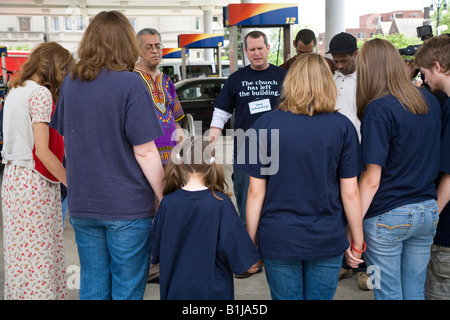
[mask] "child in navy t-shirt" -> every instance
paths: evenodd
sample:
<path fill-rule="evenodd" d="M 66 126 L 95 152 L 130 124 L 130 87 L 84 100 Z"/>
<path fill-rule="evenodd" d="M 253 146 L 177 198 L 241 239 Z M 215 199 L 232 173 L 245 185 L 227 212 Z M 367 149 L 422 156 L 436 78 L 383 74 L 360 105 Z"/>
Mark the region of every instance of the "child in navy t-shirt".
<path fill-rule="evenodd" d="M 240 274 L 245 272 L 254 273 L 258 270 L 259 253 L 245 229 L 229 197 L 225 192 L 226 185 L 223 170 L 212 155 L 210 145 L 202 142 L 200 137 L 188 140 L 167 166 L 166 171 L 164 195 L 154 220 L 152 233 L 152 243 L 153 263 L 160 263 L 160 299 L 165 300 L 234 300 L 233 273 Z"/>

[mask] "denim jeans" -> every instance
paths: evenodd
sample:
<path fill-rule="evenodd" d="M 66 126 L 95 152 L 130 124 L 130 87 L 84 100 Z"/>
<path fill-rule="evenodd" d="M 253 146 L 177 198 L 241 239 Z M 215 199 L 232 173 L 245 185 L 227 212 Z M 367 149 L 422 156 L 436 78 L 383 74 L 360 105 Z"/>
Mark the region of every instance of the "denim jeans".
<path fill-rule="evenodd" d="M 373 287 L 375 299 L 380 300 L 425 300 L 425 283 L 427 266 L 430 256 L 430 251 L 439 218 L 437 205 L 435 199 L 424 202 L 403 206 L 375 217 L 364 220 L 364 236 L 367 247 L 365 254 L 369 277 Z"/>
<path fill-rule="evenodd" d="M 233 170 L 233 187 L 239 214 L 244 225 L 246 224 L 246 207 L 248 190 L 249 186 L 249 182 L 250 178 L 248 174 L 234 167 Z"/>
<path fill-rule="evenodd" d="M 269 285 L 271 296 L 273 300 L 332 300 L 335 294 L 337 288 L 340 268 L 341 268 L 343 255 L 339 255 L 335 257 L 311 260 L 295 260 L 263 259 L 265 268 L 266 276 Z"/>
<path fill-rule="evenodd" d="M 426 295 L 428 300 L 450 300 L 450 248 L 446 247 L 440 246 L 433 244 L 431 250 L 431 255 L 430 260 L 428 265 L 426 287 Z"/>
<path fill-rule="evenodd" d="M 70 221 L 74 229 L 81 268 L 80 285 L 80 300 L 142 300 L 145 292 L 150 260 L 151 246 L 150 238 L 152 222 L 151 218 L 132 220 L 111 220 L 80 218 L 70 217 Z"/>
<path fill-rule="evenodd" d="M 62 212 L 62 216 L 63 228 L 65 227 L 65 220 L 67 215 L 68 205 L 68 200 L 67 196 L 63 196 L 64 197 L 61 197 Z"/>

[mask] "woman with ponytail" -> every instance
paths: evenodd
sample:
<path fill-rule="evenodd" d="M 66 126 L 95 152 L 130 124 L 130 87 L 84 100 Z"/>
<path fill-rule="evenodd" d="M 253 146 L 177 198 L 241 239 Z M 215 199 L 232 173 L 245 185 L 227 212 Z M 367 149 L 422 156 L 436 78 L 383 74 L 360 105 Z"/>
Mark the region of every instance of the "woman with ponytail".
<path fill-rule="evenodd" d="M 229 197 L 223 169 L 215 160 L 213 146 L 210 142 L 203 141 L 201 137 L 185 139 L 178 150 L 173 151 L 172 159 L 165 168 L 164 197 L 160 204 L 153 223 L 152 232 L 153 263 L 160 263 L 160 299 L 177 300 L 181 299 L 196 300 L 230 300 L 234 299 L 233 273 L 240 274 L 245 272 L 254 273 L 258 270 L 259 254 L 244 227 Z"/>

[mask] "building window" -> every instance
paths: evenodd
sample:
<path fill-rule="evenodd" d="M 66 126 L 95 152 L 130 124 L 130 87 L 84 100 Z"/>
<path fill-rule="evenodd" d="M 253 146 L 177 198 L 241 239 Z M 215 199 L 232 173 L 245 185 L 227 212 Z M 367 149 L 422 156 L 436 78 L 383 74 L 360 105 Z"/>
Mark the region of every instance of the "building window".
<path fill-rule="evenodd" d="M 201 19 L 198 17 L 196 17 L 195 20 L 195 28 L 196 30 L 200 30 L 201 28 Z"/>
<path fill-rule="evenodd" d="M 358 33 L 357 35 L 357 39 L 366 39 L 366 33 Z"/>
<path fill-rule="evenodd" d="M 65 17 L 65 30 L 68 31 L 79 31 L 84 29 L 83 18 L 81 17 L 76 17 L 72 16 L 70 17 Z"/>
<path fill-rule="evenodd" d="M 19 27 L 19 31 L 31 31 L 31 18 L 29 17 L 18 17 Z"/>
<path fill-rule="evenodd" d="M 56 32 L 60 31 L 59 18 L 60 17 L 53 17 L 53 30 Z"/>
<path fill-rule="evenodd" d="M 136 19 L 132 18 L 130 18 L 128 19 L 133 29 L 136 30 L 135 26 L 136 22 L 135 24 Z"/>

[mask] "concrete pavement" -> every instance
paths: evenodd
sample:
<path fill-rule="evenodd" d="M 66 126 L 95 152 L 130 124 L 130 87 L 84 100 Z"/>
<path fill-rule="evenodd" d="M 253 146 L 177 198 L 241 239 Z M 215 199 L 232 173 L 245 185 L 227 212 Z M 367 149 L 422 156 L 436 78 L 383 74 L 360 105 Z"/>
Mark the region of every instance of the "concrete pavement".
<path fill-rule="evenodd" d="M 77 278 L 79 270 L 79 263 L 73 228 L 67 218 L 64 231 L 65 257 L 68 295 L 68 300 L 78 300 Z M 270 300 L 270 292 L 266 280 L 264 271 L 245 279 L 235 279 L 235 300 Z M 363 291 L 357 288 L 357 278 L 355 273 L 351 278 L 340 280 L 334 300 L 373 300 L 373 295 L 372 291 Z M 216 157 L 218 161 L 223 161 L 229 185 L 232 186 L 231 181 L 231 166 L 230 166 L 232 153 L 230 150 L 232 143 L 228 140 L 221 144 L 224 148 L 222 150 L 218 148 Z M 4 270 L 3 247 L 3 231 L 0 236 L 0 245 L 2 249 L 0 252 L 0 299 L 3 299 L 4 289 Z M 159 284 L 148 284 L 145 293 L 144 300 L 159 300 Z M 3 230 L 3 219 L 0 219 L 1 230 Z"/>

